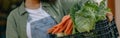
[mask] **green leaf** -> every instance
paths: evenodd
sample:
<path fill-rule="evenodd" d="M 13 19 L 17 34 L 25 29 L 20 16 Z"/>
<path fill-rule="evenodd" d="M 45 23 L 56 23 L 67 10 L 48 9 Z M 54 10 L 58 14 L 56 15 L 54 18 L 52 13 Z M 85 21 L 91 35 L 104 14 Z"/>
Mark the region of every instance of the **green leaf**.
<path fill-rule="evenodd" d="M 104 0 L 100 3 L 99 7 L 96 2 L 93 1 L 95 0 L 81 0 L 81 1 L 73 6 L 70 10 L 70 15 L 73 21 L 74 25 L 73 28 L 74 26 L 73 31 L 73 35 L 75 32 L 78 33 L 74 30 L 77 29 L 78 32 L 91 32 L 89 31 L 95 29 L 95 24 L 97 21 L 106 19 L 106 14 L 109 10 L 106 6 L 106 0 Z"/>

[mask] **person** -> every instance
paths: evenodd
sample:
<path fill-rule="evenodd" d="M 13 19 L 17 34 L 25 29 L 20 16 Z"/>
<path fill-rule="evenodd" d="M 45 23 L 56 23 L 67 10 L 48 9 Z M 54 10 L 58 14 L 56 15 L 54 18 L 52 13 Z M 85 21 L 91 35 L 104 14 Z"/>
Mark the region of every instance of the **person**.
<path fill-rule="evenodd" d="M 69 10 L 70 7 L 79 1 L 81 0 L 24 0 L 24 2 L 18 7 L 14 10 L 12 11 L 11 12 L 8 17 L 7 23 L 6 38 L 49 38 L 49 34 L 47 34 L 47 30 L 56 24 L 60 22 L 61 18 L 65 15 L 68 14 Z"/>
<path fill-rule="evenodd" d="M 6 38 L 50 38 L 49 35 L 48 33 L 47 35 L 47 30 L 61 21 L 62 17 L 68 14 L 69 14 L 69 9 L 76 3 L 80 1 L 81 0 L 24 0 L 24 2 L 20 5 L 22 6 L 18 7 L 9 14 L 7 21 L 7 27 L 6 34 Z"/>

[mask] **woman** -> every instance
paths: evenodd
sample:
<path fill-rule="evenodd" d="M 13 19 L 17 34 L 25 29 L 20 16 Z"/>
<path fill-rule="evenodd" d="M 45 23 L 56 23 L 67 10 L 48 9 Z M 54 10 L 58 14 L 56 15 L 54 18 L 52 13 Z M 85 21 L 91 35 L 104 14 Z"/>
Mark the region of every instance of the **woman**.
<path fill-rule="evenodd" d="M 6 37 L 9 38 L 49 38 L 49 35 L 47 34 L 47 30 L 53 26 L 54 25 L 55 25 L 60 22 L 62 17 L 68 13 L 71 6 L 72 6 L 76 3 L 80 1 L 81 0 L 25 0 L 21 5 L 21 6 L 12 11 L 8 17 L 7 26 Z"/>
<path fill-rule="evenodd" d="M 48 28 L 50 28 L 54 25 L 60 22 L 61 18 L 68 13 L 69 10 L 68 10 L 71 6 L 79 1 L 80 0 L 24 0 L 26 1 L 22 3 L 21 6 L 12 11 L 8 17 L 7 26 L 6 37 L 9 38 L 49 38 L 49 35 L 47 33 Z"/>

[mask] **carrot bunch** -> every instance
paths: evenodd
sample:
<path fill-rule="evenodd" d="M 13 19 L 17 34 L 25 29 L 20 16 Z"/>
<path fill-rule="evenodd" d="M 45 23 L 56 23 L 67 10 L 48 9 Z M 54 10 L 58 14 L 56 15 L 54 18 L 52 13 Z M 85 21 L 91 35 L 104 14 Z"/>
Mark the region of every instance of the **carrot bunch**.
<path fill-rule="evenodd" d="M 55 34 L 59 33 L 63 33 L 67 35 L 68 35 L 72 34 L 73 24 L 72 19 L 71 21 L 70 15 L 67 15 L 63 17 L 61 22 L 54 26 L 48 30 L 48 33 Z"/>

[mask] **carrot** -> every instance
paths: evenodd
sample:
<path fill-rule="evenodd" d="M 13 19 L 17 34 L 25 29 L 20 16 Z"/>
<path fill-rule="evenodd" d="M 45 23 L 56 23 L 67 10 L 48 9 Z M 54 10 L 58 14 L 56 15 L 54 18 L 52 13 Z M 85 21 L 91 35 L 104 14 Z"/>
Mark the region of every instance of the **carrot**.
<path fill-rule="evenodd" d="M 61 22 L 60 23 L 56 25 L 52 28 L 48 30 L 48 33 L 50 33 L 54 34 L 60 32 L 59 29 L 60 31 L 62 27 L 63 29 L 63 27 L 67 21 L 68 20 L 70 19 L 70 15 L 67 15 L 63 17 Z"/>
<path fill-rule="evenodd" d="M 73 27 L 70 27 L 70 28 L 66 34 L 68 35 L 72 34 L 72 31 Z"/>
<path fill-rule="evenodd" d="M 69 20 L 63 25 L 65 26 L 61 26 L 64 28 L 59 28 L 61 29 L 57 32 L 60 33 L 65 30 L 69 22 Z"/>
<path fill-rule="evenodd" d="M 58 25 L 59 27 L 59 25 L 62 26 L 65 24 L 68 19 L 70 19 L 70 17 L 71 16 L 67 15 L 63 17 L 62 20 Z"/>
<path fill-rule="evenodd" d="M 48 29 L 48 33 L 52 33 L 54 29 L 55 30 L 58 26 L 56 25 L 52 27 L 53 28 Z"/>
<path fill-rule="evenodd" d="M 61 29 L 59 27 L 55 29 L 52 33 L 52 34 L 56 34 L 58 31 L 59 30 Z"/>
<path fill-rule="evenodd" d="M 58 33 L 58 32 L 62 31 L 62 28 L 64 27 L 65 24 L 70 19 L 70 15 L 67 15 L 62 18 L 62 21 L 58 24 L 59 30 L 55 31 L 53 33 L 55 32 L 55 33 Z M 61 30 L 59 31 L 59 30 Z M 63 30 L 64 30 L 64 29 Z"/>
<path fill-rule="evenodd" d="M 69 33 L 68 32 L 72 27 L 72 21 L 71 18 L 67 26 L 67 27 L 64 32 L 65 33 L 68 35 Z"/>
<path fill-rule="evenodd" d="M 57 27 L 52 27 L 54 28 L 50 28 L 48 31 L 48 33 L 54 32 L 52 31 Z"/>

